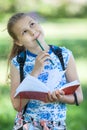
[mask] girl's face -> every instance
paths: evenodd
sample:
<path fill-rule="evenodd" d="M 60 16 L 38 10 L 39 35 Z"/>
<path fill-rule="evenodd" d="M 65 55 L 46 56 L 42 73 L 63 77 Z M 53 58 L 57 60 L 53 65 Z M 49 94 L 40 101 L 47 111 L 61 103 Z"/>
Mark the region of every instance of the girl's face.
<path fill-rule="evenodd" d="M 13 31 L 16 35 L 18 40 L 16 40 L 16 44 L 18 44 L 20 46 L 24 45 L 27 50 L 28 48 L 30 49 L 34 48 L 32 49 L 36 48 L 35 49 L 39 46 L 36 44 L 36 40 L 34 39 L 38 39 L 42 44 L 42 42 L 44 39 L 44 34 L 42 29 L 40 25 L 30 17 L 28 16 L 26 16 L 17 21 L 13 27 Z"/>

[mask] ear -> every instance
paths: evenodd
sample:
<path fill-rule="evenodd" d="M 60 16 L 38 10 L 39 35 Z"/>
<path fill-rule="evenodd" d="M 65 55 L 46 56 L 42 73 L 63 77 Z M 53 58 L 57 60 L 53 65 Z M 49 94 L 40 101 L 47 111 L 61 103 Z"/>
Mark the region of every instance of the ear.
<path fill-rule="evenodd" d="M 22 46 L 24 45 L 17 40 L 15 40 L 15 44 L 17 44 L 18 46 Z"/>

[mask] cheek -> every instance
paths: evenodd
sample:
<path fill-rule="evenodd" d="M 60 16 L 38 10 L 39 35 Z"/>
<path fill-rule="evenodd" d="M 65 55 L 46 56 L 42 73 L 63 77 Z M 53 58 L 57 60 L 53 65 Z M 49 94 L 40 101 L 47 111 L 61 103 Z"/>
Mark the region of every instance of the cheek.
<path fill-rule="evenodd" d="M 26 47 L 31 41 L 32 40 L 28 37 L 24 37 L 26 38 L 21 38 L 20 43 Z"/>
<path fill-rule="evenodd" d="M 28 49 L 28 48 L 33 46 L 32 42 L 28 41 L 24 43 L 25 48 Z"/>
<path fill-rule="evenodd" d="M 41 34 L 44 35 L 44 31 L 42 27 L 40 26 L 38 26 L 37 31 L 40 31 Z"/>
<path fill-rule="evenodd" d="M 44 35 L 44 31 L 42 27 L 40 27 L 40 29 L 43 35 Z"/>
<path fill-rule="evenodd" d="M 28 33 L 23 39 L 24 42 L 31 41 L 32 39 L 32 38 Z"/>

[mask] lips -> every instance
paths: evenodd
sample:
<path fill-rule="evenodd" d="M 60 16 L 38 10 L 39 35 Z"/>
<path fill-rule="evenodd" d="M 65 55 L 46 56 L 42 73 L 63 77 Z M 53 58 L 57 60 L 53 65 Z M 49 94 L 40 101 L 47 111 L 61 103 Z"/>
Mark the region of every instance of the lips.
<path fill-rule="evenodd" d="M 39 34 L 35 35 L 34 39 L 38 39 L 38 38 L 40 35 L 40 33 L 37 33 Z"/>

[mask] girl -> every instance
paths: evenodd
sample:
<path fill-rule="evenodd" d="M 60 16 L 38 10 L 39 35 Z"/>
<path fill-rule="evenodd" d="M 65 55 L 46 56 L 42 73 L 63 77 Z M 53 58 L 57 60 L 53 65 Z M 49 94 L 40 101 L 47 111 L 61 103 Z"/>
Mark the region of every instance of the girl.
<path fill-rule="evenodd" d="M 61 47 L 64 60 L 64 63 L 66 70 L 61 79 L 56 86 L 52 86 L 48 81 L 60 77 L 54 72 L 61 72 L 62 70 L 61 64 L 58 58 L 53 52 L 51 48 L 46 43 L 44 37 L 44 33 L 41 27 L 38 22 L 37 22 L 27 14 L 25 13 L 18 13 L 13 16 L 9 19 L 7 27 L 9 35 L 13 38 L 13 47 L 9 58 L 10 62 L 10 66 L 11 84 L 11 95 L 10 93 L 12 103 L 14 108 L 18 111 L 19 111 L 20 105 L 20 99 L 18 95 L 15 99 L 14 97 L 16 90 L 20 83 L 20 80 L 19 65 L 17 61 L 17 55 L 21 53 L 25 50 L 26 52 L 26 59 L 24 67 L 24 72 L 25 78 L 29 75 L 33 76 L 45 84 L 48 84 L 49 87 L 60 88 L 65 84 L 68 82 L 74 81 L 75 80 L 79 80 L 73 55 L 71 51 L 63 47 Z M 29 130 L 42 130 L 40 129 L 49 130 L 57 130 L 61 129 L 62 130 L 66 130 L 66 126 L 65 122 L 66 118 L 66 104 L 73 104 L 77 103 L 78 104 L 82 102 L 83 98 L 81 86 L 79 86 L 77 90 L 75 95 L 71 94 L 69 95 L 65 95 L 64 92 L 57 89 L 51 93 L 49 91 L 48 96 L 48 101 L 47 103 L 37 100 L 22 99 L 21 105 L 22 109 L 27 105 L 24 115 L 24 121 L 28 124 L 26 129 Z M 36 42 L 36 38 L 40 42 L 43 47 L 45 51 L 42 51 L 41 49 Z M 17 124 L 19 119 L 20 115 L 19 113 L 19 117 L 17 114 L 16 120 Z M 54 64 L 54 65 L 49 61 L 52 60 Z M 17 126 L 15 126 L 15 129 L 17 130 Z M 55 46 L 52 47 L 56 48 Z"/>

